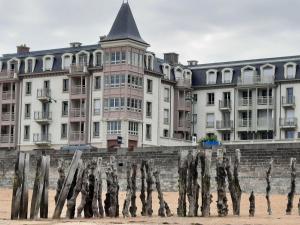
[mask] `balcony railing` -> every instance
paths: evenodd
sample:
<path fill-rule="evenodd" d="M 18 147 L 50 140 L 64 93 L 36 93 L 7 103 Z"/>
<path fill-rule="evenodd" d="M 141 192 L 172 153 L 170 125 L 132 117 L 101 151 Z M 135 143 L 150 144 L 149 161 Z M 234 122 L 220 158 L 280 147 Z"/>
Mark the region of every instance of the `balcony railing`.
<path fill-rule="evenodd" d="M 47 122 L 48 121 L 52 121 L 52 112 L 34 112 L 34 117 L 35 121 L 40 122 L 38 121 L 43 121 Z"/>
<path fill-rule="evenodd" d="M 0 134 L 0 142 L 1 144 L 14 143 L 14 135 L 4 134 Z"/>
<path fill-rule="evenodd" d="M 222 110 L 230 110 L 231 108 L 231 100 L 220 100 L 219 103 L 219 109 Z"/>
<path fill-rule="evenodd" d="M 15 114 L 13 113 L 7 112 L 3 113 L 2 111 L 1 120 L 4 121 L 14 121 L 15 119 Z"/>
<path fill-rule="evenodd" d="M 178 127 L 182 127 L 189 128 L 191 127 L 191 121 L 185 120 L 179 120 Z"/>
<path fill-rule="evenodd" d="M 73 73 L 87 73 L 88 69 L 87 71 L 87 66 L 84 62 L 83 64 L 71 64 L 70 67 L 70 71 L 71 75 Z"/>
<path fill-rule="evenodd" d="M 73 117 L 77 118 L 78 117 L 85 117 L 85 109 L 83 108 L 73 108 L 71 109 L 70 110 L 70 116 Z"/>
<path fill-rule="evenodd" d="M 190 88 L 191 86 L 191 80 L 190 79 L 186 79 L 180 78 L 182 79 L 178 78 L 180 79 L 176 79 L 177 83 L 176 85 L 179 87 L 183 87 Z"/>
<path fill-rule="evenodd" d="M 287 97 L 282 97 L 282 106 L 287 107 L 291 106 L 295 106 L 295 96 L 289 96 Z"/>
<path fill-rule="evenodd" d="M 6 100 L 15 99 L 15 92 L 7 91 L 3 92 L 2 93 L 2 100 Z"/>
<path fill-rule="evenodd" d="M 85 139 L 85 133 L 83 132 L 78 131 L 74 131 L 70 133 L 69 137 L 70 141 L 84 141 Z"/>
<path fill-rule="evenodd" d="M 260 105 L 273 105 L 273 98 L 271 97 L 263 96 L 259 96 L 257 99 L 257 104 Z"/>
<path fill-rule="evenodd" d="M 77 86 L 73 86 L 71 89 L 71 94 L 74 95 L 82 94 L 86 94 L 86 87 L 83 85 L 75 85 Z"/>
<path fill-rule="evenodd" d="M 293 128 L 297 127 L 297 122 L 298 122 L 297 118 L 293 117 L 291 118 L 280 118 L 280 126 L 283 128 Z"/>
<path fill-rule="evenodd" d="M 241 127 L 251 127 L 252 125 L 252 120 L 250 119 L 240 119 L 238 122 L 238 126 Z"/>
<path fill-rule="evenodd" d="M 33 134 L 33 142 L 38 145 L 46 145 L 51 144 L 51 134 Z"/>
<path fill-rule="evenodd" d="M 207 121 L 206 124 L 206 128 L 215 128 L 215 122 L 213 121 Z"/>
<path fill-rule="evenodd" d="M 252 106 L 252 98 L 240 98 L 238 104 L 239 102 L 239 106 Z"/>
<path fill-rule="evenodd" d="M 257 127 L 260 129 L 273 130 L 274 128 L 274 123 L 273 119 L 263 118 L 258 118 L 257 121 Z"/>
<path fill-rule="evenodd" d="M 233 129 L 233 121 L 231 120 L 224 120 L 220 121 L 216 121 L 216 129 L 219 130 L 229 130 Z"/>
<path fill-rule="evenodd" d="M 2 70 L 0 73 L 0 80 L 3 79 L 11 79 L 15 78 L 16 80 L 18 72 L 19 71 L 11 70 Z"/>
<path fill-rule="evenodd" d="M 42 100 L 44 100 L 49 101 L 49 100 L 51 97 L 51 90 L 47 88 L 42 88 L 44 89 L 38 89 L 37 92 L 37 99 Z"/>
<path fill-rule="evenodd" d="M 253 85 L 270 84 L 274 84 L 274 77 L 272 76 L 261 76 L 257 75 L 259 76 L 247 76 L 238 78 L 238 80 L 237 84 L 240 85 Z"/>

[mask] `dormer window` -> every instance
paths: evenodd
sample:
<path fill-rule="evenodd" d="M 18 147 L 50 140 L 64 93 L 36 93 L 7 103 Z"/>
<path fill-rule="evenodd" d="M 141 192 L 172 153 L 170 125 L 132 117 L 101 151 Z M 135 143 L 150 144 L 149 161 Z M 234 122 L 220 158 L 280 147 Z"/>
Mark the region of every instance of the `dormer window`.
<path fill-rule="evenodd" d="M 275 74 L 275 66 L 270 64 L 267 64 L 261 67 L 261 75 L 265 77 L 273 77 Z"/>
<path fill-rule="evenodd" d="M 289 63 L 288 63 L 284 65 L 285 71 L 285 78 L 287 79 L 291 79 L 295 78 L 296 74 L 296 65 L 297 67 L 296 63 L 291 63 L 293 62 Z"/>
<path fill-rule="evenodd" d="M 183 69 L 180 67 L 178 66 L 174 68 L 175 78 L 176 80 L 183 79 Z"/>
<path fill-rule="evenodd" d="M 206 78 L 207 84 L 216 84 L 217 76 L 217 70 L 211 69 L 212 70 L 208 70 L 206 73 Z"/>
<path fill-rule="evenodd" d="M 154 56 L 150 53 L 146 53 L 145 56 L 145 66 L 147 70 L 153 70 L 154 68 Z"/>
<path fill-rule="evenodd" d="M 93 66 L 96 67 L 101 67 L 103 64 L 103 51 L 101 50 L 97 50 L 93 52 Z"/>
<path fill-rule="evenodd" d="M 232 81 L 233 71 L 234 70 L 230 68 L 226 68 L 222 70 L 222 83 L 231 83 Z"/>
<path fill-rule="evenodd" d="M 17 73 L 19 70 L 21 62 L 21 60 L 17 58 L 14 58 L 10 59 L 7 63 L 7 69 L 10 73 L 11 72 Z"/>
<path fill-rule="evenodd" d="M 185 68 L 183 75 L 184 79 L 191 80 L 192 72 L 190 70 L 186 69 Z"/>
<path fill-rule="evenodd" d="M 62 70 L 69 70 L 70 67 L 72 63 L 73 59 L 73 54 L 69 53 L 66 53 L 62 55 Z"/>
<path fill-rule="evenodd" d="M 171 68 L 169 64 L 164 63 L 162 66 L 163 71 L 163 75 L 164 74 L 166 79 L 170 79 L 170 76 Z"/>
<path fill-rule="evenodd" d="M 36 62 L 36 58 L 32 57 L 29 57 L 25 59 L 25 73 L 30 73 L 34 72 Z"/>
<path fill-rule="evenodd" d="M 50 55 L 47 55 L 43 57 L 43 71 L 52 71 L 54 59 L 54 56 Z"/>
<path fill-rule="evenodd" d="M 86 51 L 83 50 L 83 51 L 78 52 L 76 55 L 76 65 L 84 66 L 89 65 L 90 55 L 90 53 Z"/>

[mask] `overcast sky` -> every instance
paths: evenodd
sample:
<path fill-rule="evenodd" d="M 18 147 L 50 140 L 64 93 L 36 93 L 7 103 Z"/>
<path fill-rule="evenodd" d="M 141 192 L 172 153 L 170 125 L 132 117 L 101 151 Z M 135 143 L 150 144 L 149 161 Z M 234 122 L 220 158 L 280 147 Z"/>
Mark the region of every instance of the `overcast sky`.
<path fill-rule="evenodd" d="M 151 44 L 150 50 L 161 56 L 165 52 L 176 52 L 180 54 L 180 61 L 185 64 L 187 60 L 196 59 L 201 63 L 292 55 L 300 55 L 300 0 L 295 0 L 129 0 L 130 5 L 142 37 L 146 41 Z M 24 43 L 30 46 L 32 50 L 37 50 L 66 47 L 71 41 L 78 41 L 84 44 L 96 44 L 100 35 L 106 35 L 109 31 L 123 0 L 0 0 L 0 54 L 15 52 L 15 46 Z"/>

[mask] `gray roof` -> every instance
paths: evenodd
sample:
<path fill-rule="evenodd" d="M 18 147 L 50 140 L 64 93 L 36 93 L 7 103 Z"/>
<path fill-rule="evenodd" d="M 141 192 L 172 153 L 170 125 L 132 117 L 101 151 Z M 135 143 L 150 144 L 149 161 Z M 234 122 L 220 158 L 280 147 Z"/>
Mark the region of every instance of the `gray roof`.
<path fill-rule="evenodd" d="M 111 29 L 104 41 L 121 40 L 125 39 L 129 39 L 148 45 L 141 37 L 134 18 L 129 5 L 128 3 L 123 3 L 120 9 Z"/>

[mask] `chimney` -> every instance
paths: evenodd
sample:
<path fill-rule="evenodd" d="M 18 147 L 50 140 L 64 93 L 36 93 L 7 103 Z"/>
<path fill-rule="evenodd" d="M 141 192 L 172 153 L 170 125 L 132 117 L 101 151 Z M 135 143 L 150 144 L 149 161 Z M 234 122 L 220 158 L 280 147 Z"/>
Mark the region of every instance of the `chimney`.
<path fill-rule="evenodd" d="M 78 42 L 71 42 L 70 45 L 70 47 L 75 48 L 79 47 L 83 44 L 82 43 Z"/>
<path fill-rule="evenodd" d="M 196 60 L 190 60 L 188 61 L 187 61 L 189 66 L 194 66 L 198 65 L 198 61 Z"/>
<path fill-rule="evenodd" d="M 100 42 L 106 39 L 107 36 L 105 35 L 101 36 L 100 37 Z"/>
<path fill-rule="evenodd" d="M 18 55 L 20 53 L 29 53 L 30 49 L 30 47 L 27 47 L 26 44 L 22 44 L 22 45 L 17 46 L 17 51 Z"/>
<path fill-rule="evenodd" d="M 168 64 L 173 65 L 174 65 L 178 64 L 179 58 L 179 54 L 175 53 L 164 53 L 164 62 L 165 60 Z"/>

